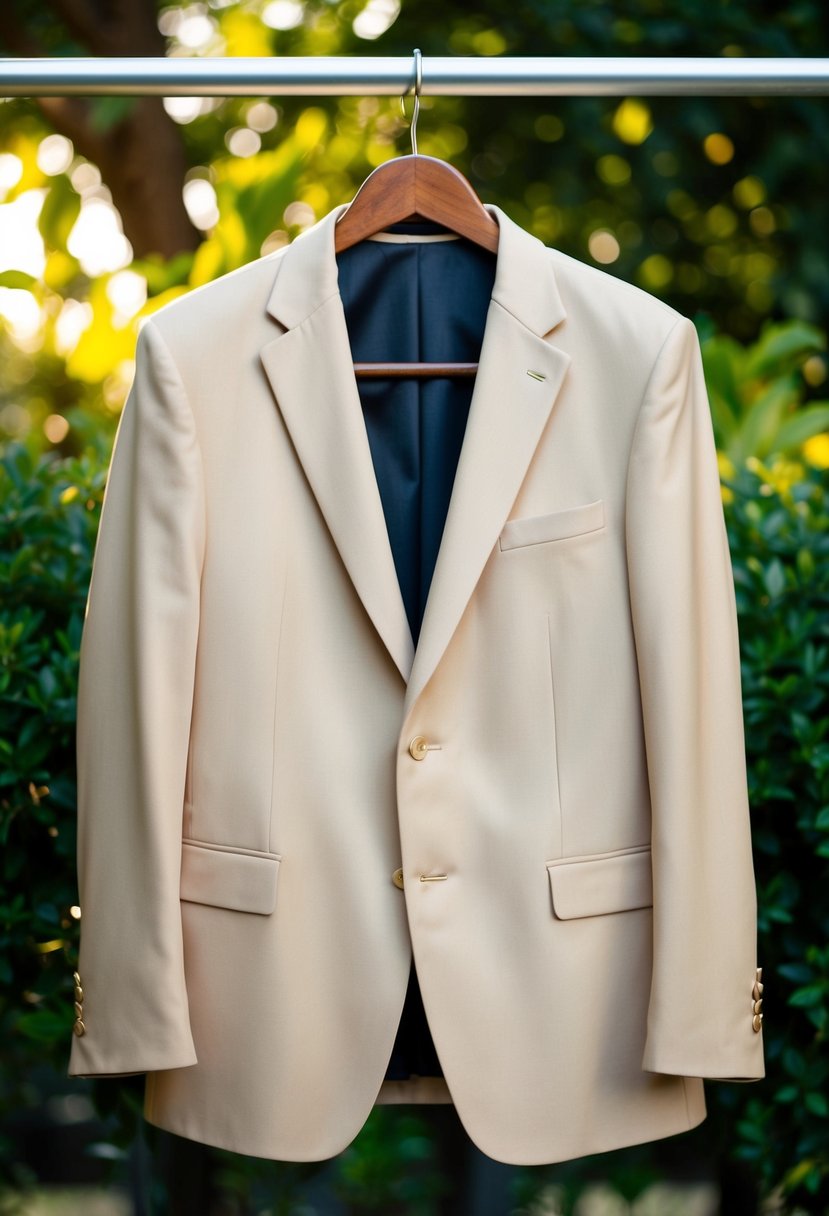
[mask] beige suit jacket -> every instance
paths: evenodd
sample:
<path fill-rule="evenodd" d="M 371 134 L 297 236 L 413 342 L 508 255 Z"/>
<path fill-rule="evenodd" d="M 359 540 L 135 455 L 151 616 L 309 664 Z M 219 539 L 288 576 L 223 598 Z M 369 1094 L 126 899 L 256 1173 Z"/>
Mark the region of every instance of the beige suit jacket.
<path fill-rule="evenodd" d="M 244 1154 L 293 1161 L 327 1159 L 348 1146 L 378 1101 L 453 1101 L 471 1140 L 496 1161 L 544 1164 L 680 1133 L 706 1117 L 703 1078 L 749 1081 L 764 1076 L 753 875 L 734 591 L 708 401 L 694 325 L 658 299 L 546 246 L 490 204 L 500 230 L 495 279 L 463 447 L 417 649 L 404 613 L 355 380 L 333 245 L 337 206 L 290 245 L 163 306 L 140 329 L 134 381 L 118 427 L 98 535 L 81 649 L 77 723 L 80 940 L 69 1076 L 146 1074 L 145 1119 L 176 1134 Z M 413 955 L 444 1078 L 384 1081 Z"/>

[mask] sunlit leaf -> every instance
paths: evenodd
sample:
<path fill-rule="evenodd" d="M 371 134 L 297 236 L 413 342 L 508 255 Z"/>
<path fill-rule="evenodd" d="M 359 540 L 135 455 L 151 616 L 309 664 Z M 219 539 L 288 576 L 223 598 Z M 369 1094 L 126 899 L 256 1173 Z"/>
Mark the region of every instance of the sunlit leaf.
<path fill-rule="evenodd" d="M 226 43 L 226 55 L 231 56 L 257 56 L 268 57 L 273 54 L 272 35 L 256 14 L 234 6 L 221 14 L 221 31 Z"/>
<path fill-rule="evenodd" d="M 786 371 L 794 360 L 800 361 L 808 355 L 826 348 L 826 335 L 817 327 L 798 320 L 792 320 L 782 324 L 767 326 L 749 356 L 744 370 L 747 377 L 763 376 L 775 372 Z"/>
<path fill-rule="evenodd" d="M 799 386 L 797 377 L 793 374 L 772 381 L 752 403 L 741 420 L 736 438 L 736 455 L 742 459 L 753 454 L 764 456 L 774 449 L 776 437 L 786 411 L 797 402 Z M 734 454 L 733 446 L 729 454 Z"/>
<path fill-rule="evenodd" d="M 11 269 L 0 272 L 0 287 L 19 289 L 28 289 L 37 283 L 37 279 L 32 275 L 20 270 Z"/>
<path fill-rule="evenodd" d="M 79 272 L 79 263 L 77 259 L 61 248 L 53 248 L 47 252 L 46 263 L 43 278 L 46 285 L 53 291 L 63 293 L 67 287 Z"/>
<path fill-rule="evenodd" d="M 800 409 L 790 418 L 782 423 L 775 438 L 775 449 L 782 451 L 801 445 L 808 439 L 829 430 L 829 402 L 825 403 L 813 403 L 806 407 Z"/>
<path fill-rule="evenodd" d="M 50 185 L 38 218 L 38 227 L 46 245 L 53 249 L 65 249 L 70 232 L 79 214 L 81 203 L 80 197 L 65 174 L 60 174 L 50 180 Z"/>
<path fill-rule="evenodd" d="M 106 292 L 106 279 L 95 279 L 90 290 L 89 298 L 93 311 L 93 322 L 84 330 L 77 344 L 67 359 L 67 372 L 72 377 L 88 383 L 98 383 L 113 371 L 121 361 L 134 357 L 136 337 L 132 324 L 118 329 L 113 324 L 113 309 Z"/>
<path fill-rule="evenodd" d="M 194 256 L 190 273 L 190 287 L 197 287 L 210 282 L 226 270 L 224 245 L 218 234 L 213 234 L 198 247 Z"/>

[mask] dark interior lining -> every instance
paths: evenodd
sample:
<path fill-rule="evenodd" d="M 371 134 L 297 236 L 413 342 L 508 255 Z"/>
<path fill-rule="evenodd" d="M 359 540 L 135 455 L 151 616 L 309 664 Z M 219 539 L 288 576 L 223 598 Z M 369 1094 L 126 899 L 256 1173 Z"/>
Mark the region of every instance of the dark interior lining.
<path fill-rule="evenodd" d="M 339 284 L 354 361 L 478 361 L 495 277 L 496 256 L 463 238 L 428 242 L 395 242 L 367 239 L 337 254 Z M 368 439 L 397 574 L 413 638 L 416 646 L 443 530 L 475 381 L 467 377 L 357 379 Z M 429 1030 L 413 960 L 402 1014 L 385 1079 L 443 1075 Z M 393 234 L 446 234 L 445 228 L 431 222 L 399 222 L 383 230 Z"/>

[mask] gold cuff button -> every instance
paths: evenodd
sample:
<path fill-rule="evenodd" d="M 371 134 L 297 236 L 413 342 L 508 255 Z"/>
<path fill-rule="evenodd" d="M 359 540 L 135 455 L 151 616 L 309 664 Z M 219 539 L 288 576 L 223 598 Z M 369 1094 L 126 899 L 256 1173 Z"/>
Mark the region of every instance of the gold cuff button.
<path fill-rule="evenodd" d="M 79 985 L 75 985 L 74 992 L 74 996 L 76 1001 L 81 1002 L 83 1001 L 83 989 Z"/>
<path fill-rule="evenodd" d="M 758 1032 L 761 1030 L 763 1018 L 763 1013 L 757 1013 L 753 1015 L 752 1023 L 753 1031 Z"/>
<path fill-rule="evenodd" d="M 392 880 L 395 886 L 402 890 L 404 887 L 404 876 L 402 868 L 397 868 L 392 875 Z"/>
<path fill-rule="evenodd" d="M 78 971 L 73 971 L 73 979 L 76 985 L 81 985 L 81 978 Z"/>
<path fill-rule="evenodd" d="M 79 1018 L 73 1023 L 73 1032 L 78 1036 L 82 1036 L 85 1032 L 85 1026 L 82 1020 Z"/>
<path fill-rule="evenodd" d="M 754 1014 L 760 1014 L 762 1007 L 763 1002 L 761 997 L 760 999 L 754 1001 L 753 1010 Z"/>

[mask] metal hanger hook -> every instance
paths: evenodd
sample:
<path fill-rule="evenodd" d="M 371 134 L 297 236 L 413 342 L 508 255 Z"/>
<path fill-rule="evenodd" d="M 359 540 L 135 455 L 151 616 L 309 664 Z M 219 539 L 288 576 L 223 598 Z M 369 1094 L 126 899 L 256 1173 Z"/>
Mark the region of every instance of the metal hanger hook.
<path fill-rule="evenodd" d="M 419 109 L 419 99 L 422 83 L 422 58 L 420 49 L 414 49 L 413 53 L 414 57 L 415 78 L 414 87 L 414 107 L 410 130 L 413 154 L 417 156 L 416 128 Z M 404 101 L 413 86 L 409 87 L 400 99 L 401 109 L 405 118 L 405 110 Z"/>

